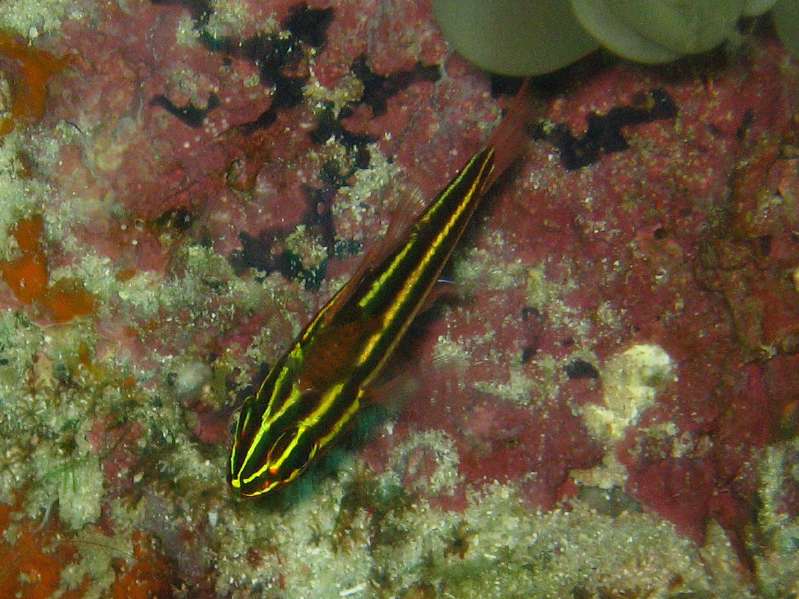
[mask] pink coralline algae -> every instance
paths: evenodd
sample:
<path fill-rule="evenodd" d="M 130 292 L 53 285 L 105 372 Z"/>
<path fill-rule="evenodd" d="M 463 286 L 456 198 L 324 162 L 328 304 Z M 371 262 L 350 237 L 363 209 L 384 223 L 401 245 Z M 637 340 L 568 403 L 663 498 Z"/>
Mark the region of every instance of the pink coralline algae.
<path fill-rule="evenodd" d="M 258 502 L 239 501 L 225 484 L 230 418 L 299 330 L 354 270 L 393 219 L 408 220 L 487 139 L 520 83 L 481 73 L 449 49 L 432 20 L 430 2 L 220 2 L 173 0 L 103 3 L 86 1 L 53 32 L 30 40 L 30 47 L 71 59 L 50 77 L 43 118 L 7 133 L 0 151 L 0 405 L 0 520 L 4 552 L 23 556 L 17 572 L 0 571 L 0 587 L 25 594 L 41 563 L 53 572 L 40 577 L 48 592 L 92 592 L 94 596 L 289 597 L 572 597 L 715 596 L 786 597 L 796 593 L 799 490 L 795 465 L 799 449 L 799 70 L 761 18 L 731 46 L 691 61 L 653 68 L 597 55 L 533 83 L 537 114 L 525 155 L 497 185 L 454 257 L 439 298 L 421 315 L 345 441 L 285 491 Z M 92 304 L 78 314 L 62 296 L 55 309 L 42 299 L 48 292 L 77 290 Z M 11 267 L 32 256 L 41 262 L 21 278 Z M 36 552 L 32 538 L 66 548 L 55 554 Z M 35 244 L 18 232 L 36 222 Z"/>

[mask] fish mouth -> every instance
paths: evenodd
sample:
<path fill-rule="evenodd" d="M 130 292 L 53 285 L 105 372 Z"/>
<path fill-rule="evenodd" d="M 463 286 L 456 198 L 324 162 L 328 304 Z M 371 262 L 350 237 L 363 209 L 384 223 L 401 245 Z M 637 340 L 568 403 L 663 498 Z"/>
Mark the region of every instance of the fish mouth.
<path fill-rule="evenodd" d="M 231 478 L 230 485 L 235 493 L 243 497 L 254 497 L 266 494 L 283 484 L 283 481 L 261 477 L 257 479 L 249 481 L 243 481 L 239 478 Z"/>

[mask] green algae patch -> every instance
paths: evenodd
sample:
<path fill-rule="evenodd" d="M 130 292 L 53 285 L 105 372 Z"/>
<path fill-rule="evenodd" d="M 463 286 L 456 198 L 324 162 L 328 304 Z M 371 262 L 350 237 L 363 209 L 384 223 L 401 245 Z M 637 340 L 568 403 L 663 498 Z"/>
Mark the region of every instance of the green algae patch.
<path fill-rule="evenodd" d="M 461 483 L 463 478 L 459 471 L 459 456 L 454 441 L 443 431 L 429 430 L 412 434 L 394 450 L 387 473 L 393 473 L 397 486 L 403 486 L 403 479 L 411 480 L 407 490 L 414 492 L 424 491 L 431 496 L 442 494 L 452 495 L 457 484 Z"/>
<path fill-rule="evenodd" d="M 674 378 L 674 363 L 662 348 L 653 344 L 638 344 L 611 358 L 602 370 L 602 378 L 604 390 L 604 405 L 589 405 L 584 410 L 585 421 L 590 433 L 597 439 L 607 443 L 614 443 L 622 437 L 627 427 L 635 423 L 643 412 L 653 404 L 659 391 Z"/>
<path fill-rule="evenodd" d="M 73 529 L 79 529 L 89 523 L 95 522 L 100 515 L 103 492 L 103 475 L 97 455 L 91 455 L 78 460 L 61 470 L 58 488 L 59 519 Z"/>
<path fill-rule="evenodd" d="M 13 131 L 0 141 L 0 260 L 7 260 L 17 257 L 20 249 L 15 238 L 11 233 L 16 224 L 21 220 L 41 213 L 41 207 L 46 204 L 52 189 L 46 183 L 33 179 L 26 179 L 20 175 L 24 168 L 20 153 L 27 143 L 17 131 Z M 46 233 L 50 227 L 48 222 L 44 232 Z"/>
<path fill-rule="evenodd" d="M 697 558 L 697 549 L 691 542 L 678 537 L 670 525 L 643 514 L 624 513 L 615 518 L 600 515 L 577 502 L 570 511 L 555 510 L 547 513 L 530 513 L 511 486 L 495 485 L 472 496 L 464 517 L 471 532 L 463 558 L 442 560 L 438 574 L 447 593 L 464 599 L 486 597 L 530 597 L 553 598 L 573 596 L 601 596 L 613 594 L 635 596 L 675 596 L 674 581 L 681 580 L 679 592 L 708 593 L 712 588 L 712 579 Z"/>
<path fill-rule="evenodd" d="M 84 18 L 88 12 L 84 6 L 71 0 L 16 0 L 0 5 L 0 28 L 14 31 L 27 38 L 33 39 L 42 34 L 49 34 L 57 32 L 65 20 L 76 20 Z"/>
<path fill-rule="evenodd" d="M 356 461 L 343 464 L 335 481 L 330 477 L 316 481 L 312 492 L 293 489 L 291 497 L 264 511 L 250 503 L 220 506 L 212 536 L 220 543 L 217 593 L 226 594 L 237 588 L 273 588 L 281 580 L 281 595 L 287 599 L 315 596 L 405 597 L 421 592 L 464 598 L 542 598 L 623 596 L 680 597 L 712 597 L 718 591 L 744 599 L 756 597 L 737 567 L 738 559 L 723 530 L 711 522 L 707 542 L 701 547 L 677 534 L 672 524 L 638 510 L 621 509 L 599 514 L 587 501 L 572 500 L 567 508 L 543 512 L 532 511 L 515 485 L 495 483 L 468 492 L 464 511 L 441 510 L 415 491 L 413 483 L 398 484 L 398 471 L 392 468 L 376 479 Z M 409 448 L 446 447 L 445 439 L 423 434 L 396 450 L 396 464 L 407 463 Z M 251 547 L 268 547 L 258 564 L 248 566 L 244 559 Z"/>
<path fill-rule="evenodd" d="M 795 497 L 799 484 L 799 438 L 795 438 L 767 448 L 759 465 L 760 486 L 759 493 L 760 507 L 757 517 L 757 526 L 750 530 L 749 544 L 755 559 L 758 586 L 761 596 L 767 599 L 776 599 L 795 595 L 799 585 L 799 516 L 786 508 L 791 495 Z"/>

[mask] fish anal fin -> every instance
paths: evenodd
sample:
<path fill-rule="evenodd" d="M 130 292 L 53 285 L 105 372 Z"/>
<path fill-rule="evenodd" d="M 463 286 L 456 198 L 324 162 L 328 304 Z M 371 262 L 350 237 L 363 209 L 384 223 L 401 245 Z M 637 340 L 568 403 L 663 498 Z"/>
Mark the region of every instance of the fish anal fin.
<path fill-rule="evenodd" d="M 419 382 L 412 374 L 407 371 L 400 372 L 394 369 L 379 376 L 377 381 L 371 384 L 364 393 L 362 399 L 362 404 L 376 404 L 392 411 L 400 411 L 407 400 L 419 389 Z"/>

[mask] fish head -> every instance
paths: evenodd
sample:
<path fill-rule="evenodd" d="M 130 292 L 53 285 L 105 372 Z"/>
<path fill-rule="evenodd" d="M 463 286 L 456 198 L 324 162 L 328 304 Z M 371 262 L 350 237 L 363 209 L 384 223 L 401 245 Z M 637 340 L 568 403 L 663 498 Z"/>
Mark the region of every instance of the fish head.
<path fill-rule="evenodd" d="M 228 481 L 232 488 L 243 496 L 256 496 L 265 494 L 291 482 L 303 472 L 316 455 L 319 447 L 307 427 L 290 418 L 280 418 L 273 420 L 264 417 L 263 402 L 257 401 L 255 397 L 250 397 L 245 402 L 240 413 L 230 454 L 230 466 L 228 472 Z"/>

